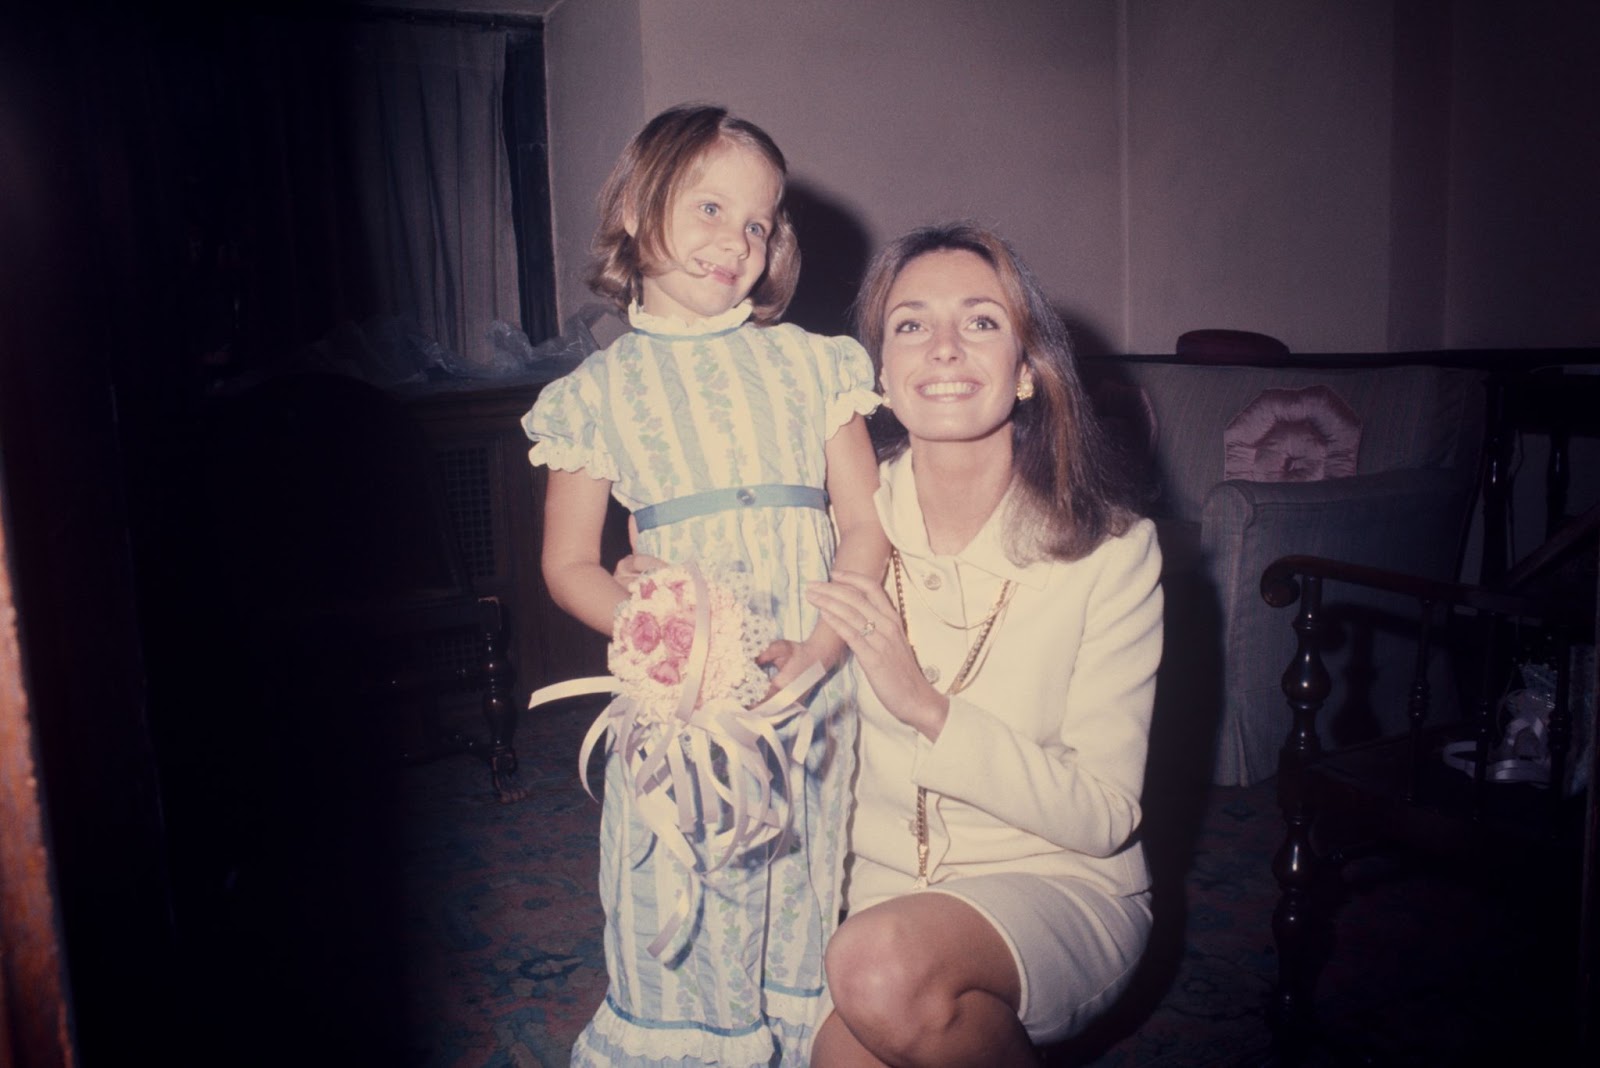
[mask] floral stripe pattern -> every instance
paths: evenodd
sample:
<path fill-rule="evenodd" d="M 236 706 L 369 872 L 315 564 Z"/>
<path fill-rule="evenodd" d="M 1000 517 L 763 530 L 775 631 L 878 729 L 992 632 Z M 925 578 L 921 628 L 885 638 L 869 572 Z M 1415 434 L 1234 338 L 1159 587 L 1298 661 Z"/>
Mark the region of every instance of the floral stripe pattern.
<path fill-rule="evenodd" d="M 688 945 L 673 960 L 655 961 L 645 947 L 673 907 L 682 879 L 656 849 L 639 814 L 610 801 L 628 792 L 609 783 L 620 762 L 610 762 L 601 840 L 601 894 L 607 916 L 608 997 L 574 1049 L 572 1064 L 804 1066 L 822 1002 L 822 951 L 838 917 L 855 725 L 854 697 L 846 674 L 835 671 L 807 702 L 816 740 L 786 790 L 794 802 L 796 840 L 784 856 L 735 864 L 711 874 Z M 631 510 L 693 493 L 752 484 L 783 483 L 825 488 L 825 440 L 852 416 L 877 406 L 870 363 L 862 348 L 847 338 L 823 338 L 790 326 L 745 326 L 716 333 L 685 336 L 635 330 L 545 389 L 522 425 L 533 442 L 531 462 L 609 479 L 614 497 Z M 638 550 L 676 563 L 692 559 L 747 570 L 785 637 L 802 639 L 817 622 L 801 595 L 805 583 L 826 579 L 833 552 L 833 528 L 825 511 L 790 507 L 727 511 L 657 527 L 640 534 Z"/>

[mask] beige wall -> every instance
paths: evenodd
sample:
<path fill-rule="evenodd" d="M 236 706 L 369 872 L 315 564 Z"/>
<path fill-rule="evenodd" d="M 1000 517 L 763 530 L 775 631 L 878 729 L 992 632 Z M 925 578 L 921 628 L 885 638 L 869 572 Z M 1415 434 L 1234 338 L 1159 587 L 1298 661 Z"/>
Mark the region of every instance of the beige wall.
<path fill-rule="evenodd" d="M 1539 344 L 1600 344 L 1600 60 L 1600 4 L 1590 0 L 1526 0 L 1513 4 L 1489 0 L 1458 1 L 1453 25 L 1452 152 L 1448 269 L 1450 279 L 1445 344 L 1451 346 L 1515 346 L 1532 337 Z"/>
<path fill-rule="evenodd" d="M 555 9 L 546 21 L 545 43 L 548 97 L 553 237 L 557 258 L 557 312 L 563 320 L 592 296 L 581 279 L 596 222 L 595 199 L 620 150 L 651 112 L 645 99 L 641 58 L 640 0 L 572 0 Z"/>
<path fill-rule="evenodd" d="M 599 181 L 627 138 L 651 113 L 684 100 L 717 100 L 768 128 L 790 158 L 808 267 L 795 314 L 807 326 L 830 326 L 869 251 L 913 224 L 964 215 L 997 227 L 1017 244 L 1091 350 L 1169 352 L 1178 332 L 1203 325 L 1265 330 L 1303 351 L 1600 343 L 1595 189 L 1600 187 L 1600 161 L 1586 123 L 1600 83 L 1594 68 L 1600 5 L 1576 0 L 1187 0 L 561 0 L 547 21 L 554 202 L 562 314 L 588 298 L 579 281 Z"/>
<path fill-rule="evenodd" d="M 1296 349 L 1385 349 L 1390 178 L 1389 145 L 1391 26 L 1388 0 L 1172 0 L 1128 5 L 1127 203 L 1129 279 L 1125 312 L 1130 351 L 1169 352 L 1178 334 L 1198 326 L 1238 327 L 1271 333 Z"/>

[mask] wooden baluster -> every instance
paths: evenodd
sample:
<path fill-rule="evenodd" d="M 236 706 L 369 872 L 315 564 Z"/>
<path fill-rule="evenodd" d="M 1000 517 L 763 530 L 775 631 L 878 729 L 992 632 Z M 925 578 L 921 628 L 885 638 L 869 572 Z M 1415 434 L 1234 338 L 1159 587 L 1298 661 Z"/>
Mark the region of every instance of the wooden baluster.
<path fill-rule="evenodd" d="M 1573 643 L 1570 628 L 1564 625 L 1557 629 L 1555 654 L 1556 686 L 1553 706 L 1549 717 L 1547 743 L 1550 760 L 1550 779 L 1547 795 L 1550 811 L 1550 832 L 1553 836 L 1560 831 L 1559 821 L 1565 797 L 1565 777 L 1572 736 L 1571 697 L 1570 675 Z"/>
<path fill-rule="evenodd" d="M 1567 517 L 1568 496 L 1571 476 L 1569 456 L 1570 444 L 1570 434 L 1565 428 L 1553 428 L 1550 433 L 1550 440 L 1546 471 L 1546 508 L 1544 537 L 1549 540 L 1565 524 Z"/>
<path fill-rule="evenodd" d="M 1303 576 L 1299 612 L 1293 624 L 1297 637 L 1297 653 L 1281 679 L 1292 715 L 1291 728 L 1279 754 L 1278 797 L 1285 824 L 1285 838 L 1273 860 L 1273 873 L 1281 890 L 1272 925 L 1279 956 L 1278 982 L 1270 1012 L 1278 1050 L 1288 1064 L 1298 1060 L 1308 1044 L 1312 1020 L 1311 994 L 1313 897 L 1318 865 L 1311 839 L 1314 810 L 1304 771 L 1322 755 L 1315 719 L 1332 688 L 1318 647 L 1327 625 L 1322 617 L 1322 578 Z"/>
<path fill-rule="evenodd" d="M 1498 699 L 1504 674 L 1504 666 L 1498 663 L 1501 631 L 1506 627 L 1506 621 L 1486 611 L 1480 618 L 1483 637 L 1482 657 L 1482 679 L 1473 717 L 1474 759 L 1473 782 L 1470 801 L 1470 817 L 1474 822 L 1482 820 L 1487 797 L 1487 782 L 1486 775 L 1489 749 L 1493 742 L 1492 733 L 1497 723 Z"/>
<path fill-rule="evenodd" d="M 1486 385 L 1486 421 L 1485 460 L 1482 489 L 1484 522 L 1480 582 L 1490 586 L 1496 585 L 1509 567 L 1508 530 L 1508 502 L 1513 436 L 1506 419 L 1506 391 L 1508 386 L 1502 375 L 1494 375 Z"/>
<path fill-rule="evenodd" d="M 1421 619 L 1419 626 L 1413 677 L 1408 702 L 1408 713 L 1410 740 L 1410 757 L 1405 788 L 1405 801 L 1410 804 L 1416 800 L 1422 763 L 1427 757 L 1423 736 L 1423 731 L 1429 712 L 1431 701 L 1429 670 L 1432 624 L 1435 605 L 1429 601 L 1420 601 Z"/>
<path fill-rule="evenodd" d="M 499 799 L 504 802 L 519 800 L 528 794 L 518 778 L 518 762 L 512 742 L 519 712 L 510 698 L 512 669 L 503 649 L 503 614 L 498 601 L 486 597 L 479 605 L 491 615 L 481 630 L 483 659 L 480 666 L 484 684 L 482 711 L 489 729 L 489 760 L 492 784 Z"/>

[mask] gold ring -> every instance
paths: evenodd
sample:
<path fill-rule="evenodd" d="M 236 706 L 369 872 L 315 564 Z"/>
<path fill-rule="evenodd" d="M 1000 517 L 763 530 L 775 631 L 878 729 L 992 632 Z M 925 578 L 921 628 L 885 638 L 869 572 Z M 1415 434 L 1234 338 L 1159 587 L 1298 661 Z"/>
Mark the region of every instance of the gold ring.
<path fill-rule="evenodd" d="M 860 632 L 860 637 L 865 638 L 871 635 L 876 629 L 874 621 L 868 620 L 862 628 Z"/>

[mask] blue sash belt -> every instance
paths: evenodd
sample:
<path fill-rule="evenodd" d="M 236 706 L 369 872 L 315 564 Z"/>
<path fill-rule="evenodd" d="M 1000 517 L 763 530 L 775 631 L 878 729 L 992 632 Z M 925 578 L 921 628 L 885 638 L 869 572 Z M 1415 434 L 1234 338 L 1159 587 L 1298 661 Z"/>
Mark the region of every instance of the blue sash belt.
<path fill-rule="evenodd" d="M 808 507 L 826 511 L 826 495 L 822 489 L 808 486 L 785 484 L 763 484 L 721 489 L 692 494 L 637 509 L 633 514 L 637 530 L 642 531 L 700 516 L 745 508 L 770 507 Z"/>

